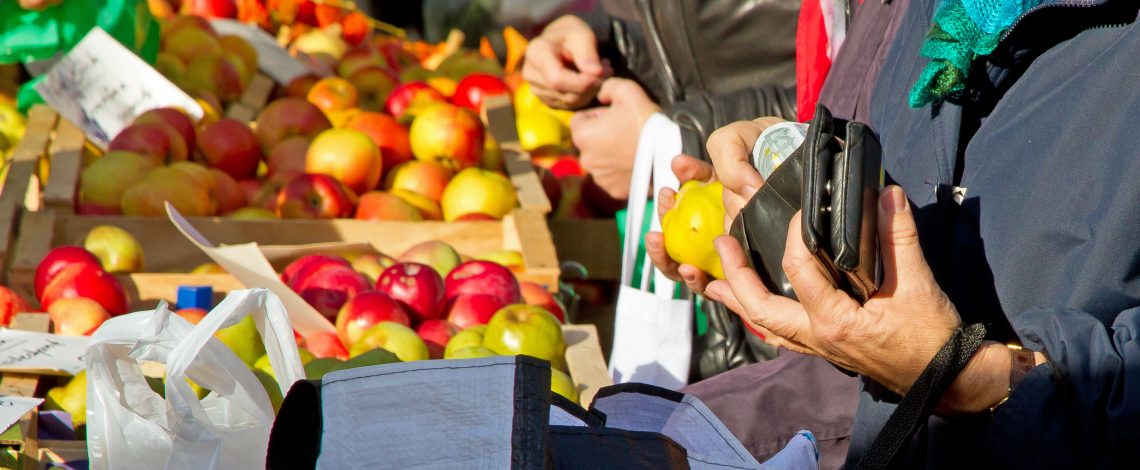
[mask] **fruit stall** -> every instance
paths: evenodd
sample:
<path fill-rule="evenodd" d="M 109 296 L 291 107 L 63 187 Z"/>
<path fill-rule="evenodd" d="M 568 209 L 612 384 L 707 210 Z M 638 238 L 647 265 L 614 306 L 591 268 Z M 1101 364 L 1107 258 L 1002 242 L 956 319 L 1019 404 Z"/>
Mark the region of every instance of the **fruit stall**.
<path fill-rule="evenodd" d="M 473 359 L 525 353 L 550 363 L 550 393 L 587 406 L 598 389 L 610 384 L 602 347 L 608 341 L 591 322 L 608 303 L 600 287 L 618 278 L 618 240 L 612 218 L 580 219 L 590 201 L 599 201 L 570 152 L 567 113 L 544 108 L 521 80 L 519 67 L 527 38 L 510 27 L 477 49 L 464 49 L 459 31 L 437 45 L 407 38 L 397 29 L 364 15 L 349 2 L 240 2 L 233 15 L 150 1 L 159 28 L 152 54 L 124 47 L 115 31 L 93 30 L 45 72 L 36 90 L 46 101 L 16 112 L 16 85 L 29 78 L 10 65 L 0 67 L 0 299 L 0 341 L 25 341 L 29 358 L 0 351 L 0 396 L 40 399 L 0 435 L 0 468 L 48 468 L 86 460 L 90 380 L 84 369 L 99 359 L 70 357 L 68 365 L 23 365 L 55 347 L 81 348 L 132 318 L 160 319 L 182 335 L 211 323 L 213 310 L 234 295 L 264 294 L 280 300 L 292 329 L 292 345 L 268 337 L 269 317 L 246 316 L 212 334 L 245 366 L 234 374 L 254 375 L 277 413 L 286 394 L 278 356 L 297 357 L 308 380 L 354 368 L 416 361 Z M 140 361 L 147 383 L 160 400 L 183 384 L 168 383 L 163 361 Z M 202 402 L 225 394 L 187 381 Z M 543 157 L 571 177 L 556 179 Z"/>

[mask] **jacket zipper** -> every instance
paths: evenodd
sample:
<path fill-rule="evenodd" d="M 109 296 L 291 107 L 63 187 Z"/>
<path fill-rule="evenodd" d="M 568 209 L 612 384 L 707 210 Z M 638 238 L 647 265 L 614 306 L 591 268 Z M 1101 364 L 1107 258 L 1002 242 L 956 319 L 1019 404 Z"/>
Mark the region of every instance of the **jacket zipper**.
<path fill-rule="evenodd" d="M 1013 24 L 1003 32 L 999 42 L 1004 42 L 1022 21 L 1029 16 L 1045 9 L 1057 7 L 1080 8 L 1089 8 L 1104 5 L 1108 0 L 1069 0 L 1039 5 L 1030 9 L 1017 18 Z"/>

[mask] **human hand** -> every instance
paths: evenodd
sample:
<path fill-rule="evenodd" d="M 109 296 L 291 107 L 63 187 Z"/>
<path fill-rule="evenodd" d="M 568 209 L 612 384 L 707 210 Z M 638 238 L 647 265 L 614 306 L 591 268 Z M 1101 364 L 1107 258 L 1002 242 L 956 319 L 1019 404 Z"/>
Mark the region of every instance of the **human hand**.
<path fill-rule="evenodd" d="M 961 322 L 954 306 L 940 288 L 923 256 L 914 219 L 902 189 L 892 185 L 881 192 L 878 207 L 878 236 L 881 249 L 883 280 L 879 291 L 863 305 L 835 286 L 822 266 L 802 242 L 800 214 L 791 219 L 782 266 L 800 302 L 769 292 L 754 271 L 748 267 L 743 250 L 732 237 L 719 237 L 716 242 L 727 280 L 711 282 L 706 291 L 708 297 L 724 303 L 758 328 L 771 343 L 799 352 L 821 356 L 831 362 L 874 379 L 896 393 L 905 394 L 932 358 Z M 988 390 L 979 399 L 991 404 L 1001 397 Z"/>
<path fill-rule="evenodd" d="M 21 8 L 32 10 L 43 10 L 47 8 L 61 3 L 63 0 L 19 0 L 19 4 Z"/>
<path fill-rule="evenodd" d="M 749 121 L 738 121 L 718 129 L 711 134 L 706 145 L 715 170 L 725 187 L 724 196 L 726 215 L 726 232 L 741 209 L 755 194 L 764 182 L 757 169 L 751 164 L 751 154 L 757 139 L 767 127 L 784 121 L 783 119 L 769 116 Z"/>
<path fill-rule="evenodd" d="M 587 24 L 575 16 L 567 15 L 556 20 L 546 27 L 540 36 L 533 39 L 527 47 L 523 69 L 523 79 L 530 83 L 533 93 L 548 106 L 561 109 L 572 109 L 581 107 L 593 99 L 603 81 L 605 69 L 598 55 L 596 37 Z"/>
<path fill-rule="evenodd" d="M 588 171 L 599 186 L 614 199 L 628 199 L 633 166 L 641 131 L 649 117 L 660 109 L 637 83 L 626 79 L 610 78 L 603 83 L 598 95 L 599 101 L 609 106 L 579 112 L 574 115 L 570 124 L 573 143 L 579 151 L 579 161 L 583 168 Z"/>

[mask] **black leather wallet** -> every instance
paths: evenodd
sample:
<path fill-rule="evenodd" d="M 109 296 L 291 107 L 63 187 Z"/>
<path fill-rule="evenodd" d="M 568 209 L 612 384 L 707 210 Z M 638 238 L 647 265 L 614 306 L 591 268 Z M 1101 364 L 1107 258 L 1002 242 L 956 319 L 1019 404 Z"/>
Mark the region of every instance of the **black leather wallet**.
<path fill-rule="evenodd" d="M 804 243 L 829 271 L 836 286 L 863 302 L 875 293 L 879 284 L 879 254 L 877 240 L 877 203 L 880 186 L 881 147 L 868 125 L 834 118 L 826 107 L 819 105 L 809 127 L 804 143 L 781 164 L 735 218 L 729 233 L 737 239 L 748 254 L 750 264 L 770 290 L 792 298 L 797 298 L 781 266 L 787 237 L 788 225 L 795 212 L 803 209 L 802 228 Z"/>

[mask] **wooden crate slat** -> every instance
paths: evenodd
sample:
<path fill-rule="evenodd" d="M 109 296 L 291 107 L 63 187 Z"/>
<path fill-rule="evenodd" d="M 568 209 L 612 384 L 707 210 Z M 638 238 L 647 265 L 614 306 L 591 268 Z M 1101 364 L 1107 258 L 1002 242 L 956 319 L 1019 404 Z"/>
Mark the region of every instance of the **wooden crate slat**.
<path fill-rule="evenodd" d="M 240 102 L 258 112 L 267 104 L 276 84 L 273 80 L 264 74 L 258 73 L 251 80 L 241 98 Z"/>
<path fill-rule="evenodd" d="M 50 175 L 43 193 L 44 205 L 49 208 L 66 212 L 74 212 L 74 206 L 77 201 L 77 194 L 79 178 L 83 163 L 83 154 L 86 143 L 86 137 L 83 130 L 66 119 L 61 118 L 56 128 L 56 134 L 49 148 L 50 164 Z"/>
<path fill-rule="evenodd" d="M 526 274 L 532 277 L 531 280 L 545 286 L 550 292 L 557 292 L 560 269 L 558 258 L 550 232 L 543 214 L 532 210 L 521 209 L 515 211 L 508 217 L 503 220 L 504 248 L 517 250 L 523 253 Z"/>
<path fill-rule="evenodd" d="M 593 401 L 594 396 L 601 387 L 612 385 L 612 381 L 606 365 L 599 341 L 596 326 L 588 324 L 563 325 L 563 334 L 567 348 L 565 353 L 566 361 L 574 382 L 578 388 L 580 402 L 586 406 Z"/>
<path fill-rule="evenodd" d="M 8 281 L 11 288 L 26 299 L 35 301 L 36 297 L 34 291 L 34 274 L 39 263 L 55 245 L 53 231 L 57 214 L 52 210 L 42 210 L 44 211 L 25 212 L 21 215 L 20 226 L 20 234 L 13 243 L 11 262 L 8 271 Z M 78 240 L 67 239 L 61 240 L 61 244 L 74 243 Z"/>
<path fill-rule="evenodd" d="M 39 188 L 36 172 L 53 134 L 59 116 L 49 107 L 37 105 L 30 110 L 26 133 L 13 152 L 3 191 L 0 195 L 0 202 L 16 202 L 19 206 L 33 209 L 38 208 Z"/>

